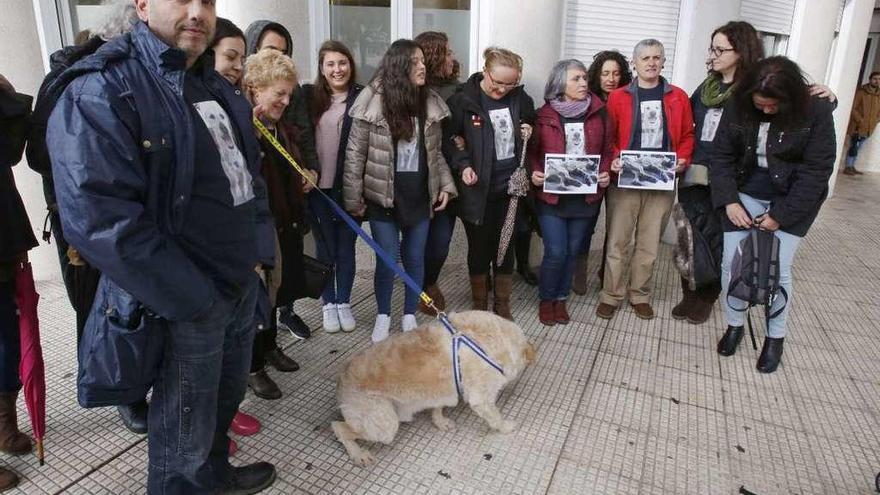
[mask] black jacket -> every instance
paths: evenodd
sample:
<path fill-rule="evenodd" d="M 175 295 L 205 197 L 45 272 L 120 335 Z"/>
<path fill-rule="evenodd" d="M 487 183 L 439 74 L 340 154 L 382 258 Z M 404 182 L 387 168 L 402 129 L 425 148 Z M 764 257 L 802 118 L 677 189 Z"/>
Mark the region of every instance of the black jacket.
<path fill-rule="evenodd" d="M 444 125 L 443 153 L 454 176 L 459 193 L 458 203 L 458 213 L 463 219 L 475 224 L 482 224 L 490 187 L 490 178 L 495 155 L 494 142 L 494 133 L 489 115 L 481 106 L 480 101 L 482 73 L 478 72 L 472 75 L 447 101 L 451 114 Z M 525 91 L 523 85 L 510 90 L 510 111 L 513 122 L 534 125 L 536 117 L 533 100 Z M 461 180 L 461 171 L 472 166 L 478 177 L 477 183 L 472 186 L 465 185 Z M 515 146 L 513 150 L 518 163 L 523 150 L 521 135 L 517 129 L 514 133 Z M 466 143 L 466 148 L 463 152 L 456 148 L 452 140 L 452 136 L 462 136 Z"/>
<path fill-rule="evenodd" d="M 836 141 L 832 112 L 834 107 L 827 100 L 811 97 L 805 118 L 783 129 L 772 121 L 767 136 L 767 156 L 769 176 L 776 194 L 768 214 L 781 225 L 781 230 L 797 236 L 803 236 L 807 233 L 828 193 L 828 182 L 833 170 L 836 154 Z M 725 108 L 715 141 L 710 172 L 713 204 L 717 209 L 739 201 L 738 193 L 757 166 L 756 147 L 758 122 L 735 107 L 731 100 Z M 722 215 L 726 232 L 737 229 Z"/>
<path fill-rule="evenodd" d="M 21 160 L 28 128 L 31 109 L 32 97 L 7 91 L 0 89 L 0 279 L 8 279 L 10 266 L 14 264 L 18 256 L 36 246 L 37 242 L 30 225 L 24 205 L 16 188 L 11 167 Z"/>
<path fill-rule="evenodd" d="M 345 112 L 340 137 L 335 176 L 332 189 L 331 196 L 336 201 L 341 204 L 342 200 L 342 180 L 344 168 L 346 148 L 352 124 L 352 118 L 349 114 L 349 110 L 357 97 L 364 86 L 357 83 L 352 83 L 345 101 Z M 306 109 L 309 116 L 314 115 L 313 108 L 315 86 L 312 84 L 306 84 L 302 86 L 302 91 Z M 312 136 L 315 136 L 315 131 L 318 121 L 313 121 L 310 130 Z M 315 170 L 322 170 L 319 162 Z"/>

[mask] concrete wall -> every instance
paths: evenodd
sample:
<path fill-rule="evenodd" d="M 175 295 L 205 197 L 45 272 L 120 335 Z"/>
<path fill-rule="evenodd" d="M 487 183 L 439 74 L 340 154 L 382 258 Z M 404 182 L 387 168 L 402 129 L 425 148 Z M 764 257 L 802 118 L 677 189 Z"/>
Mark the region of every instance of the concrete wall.
<path fill-rule="evenodd" d="M 673 75 L 673 83 L 683 88 L 690 95 L 706 77 L 707 73 L 705 65 L 711 34 L 715 29 L 731 20 L 739 19 L 741 0 L 682 0 L 681 8 L 683 13 L 679 29 L 678 45 Z"/>
<path fill-rule="evenodd" d="M 812 81 L 821 83 L 825 82 L 840 2 L 833 0 L 800 0 L 796 8 L 788 50 L 788 56 L 797 62 Z M 867 29 L 871 16 L 871 9 L 863 18 L 864 32 L 863 41 L 867 34 Z M 861 53 L 858 57 L 860 64 L 861 58 Z"/>
<path fill-rule="evenodd" d="M 35 95 L 44 75 L 43 71 L 41 51 L 33 5 L 30 0 L 2 0 L 3 14 L 0 19 L 0 71 L 15 87 L 18 92 Z M 13 168 L 17 186 L 25 204 L 31 224 L 39 240 L 46 207 L 42 191 L 42 184 L 40 176 L 29 169 L 24 161 Z M 40 246 L 29 253 L 34 268 L 35 278 L 45 280 L 56 277 L 60 273 L 54 244 L 50 246 L 41 242 Z"/>

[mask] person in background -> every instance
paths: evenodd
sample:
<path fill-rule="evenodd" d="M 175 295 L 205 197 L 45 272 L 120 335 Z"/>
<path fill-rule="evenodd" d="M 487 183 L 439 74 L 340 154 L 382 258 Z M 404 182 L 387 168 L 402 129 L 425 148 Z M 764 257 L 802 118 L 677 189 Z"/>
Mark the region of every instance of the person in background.
<path fill-rule="evenodd" d="M 522 60 L 520 56 L 505 48 L 491 47 L 484 51 L 484 69 L 472 75 L 448 101 L 451 116 L 445 131 L 444 150 L 459 187 L 459 214 L 463 220 L 468 241 L 468 263 L 473 309 L 488 310 L 488 275 L 493 272 L 494 299 L 493 310 L 502 317 L 512 319 L 510 301 L 512 288 L 513 250 L 508 249 L 501 264 L 496 261 L 501 234 L 509 203 L 508 186 L 509 179 L 520 163 L 524 139 L 531 134 L 535 116 L 533 101 L 520 83 L 522 72 Z M 460 150 L 454 140 L 455 136 L 463 138 L 464 146 Z"/>
<path fill-rule="evenodd" d="M 636 44 L 632 55 L 637 77 L 629 86 L 615 90 L 610 94 L 607 104 L 609 114 L 616 127 L 615 159 L 612 163 L 613 181 L 621 170 L 620 153 L 624 150 L 675 152 L 677 156 L 675 172 L 680 175 L 688 166 L 694 147 L 693 124 L 690 102 L 685 91 L 668 83 L 661 75 L 665 57 L 663 44 L 654 39 L 645 39 Z M 607 253 L 603 287 L 596 313 L 602 319 L 611 319 L 628 292 L 629 302 L 636 316 L 642 319 L 652 319 L 656 316 L 651 304 L 654 264 L 658 253 L 661 236 L 675 199 L 674 191 L 634 189 L 621 188 L 612 183 L 607 192 Z M 631 260 L 624 259 L 628 252 L 633 252 Z M 628 284 L 623 278 L 629 268 Z"/>
<path fill-rule="evenodd" d="M 215 35 L 211 47 L 214 51 L 214 69 L 235 87 L 240 86 L 244 66 L 245 42 L 245 37 L 241 29 L 227 19 L 217 17 Z M 238 410 L 230 423 L 230 430 L 237 435 L 248 436 L 255 434 L 261 429 L 261 424 L 255 417 Z M 230 456 L 234 455 L 238 448 L 237 443 L 231 439 L 229 448 Z"/>
<path fill-rule="evenodd" d="M 343 176 L 347 144 L 353 120 L 348 113 L 363 86 L 356 83 L 356 67 L 351 52 L 343 43 L 329 39 L 320 46 L 318 57 L 318 75 L 313 85 L 303 85 L 303 93 L 313 124 L 318 160 L 320 164 L 319 189 L 338 203 L 342 203 Z M 358 236 L 346 223 L 335 214 L 325 198 L 315 192 L 308 194 L 308 202 L 312 213 L 310 217 L 315 235 L 318 258 L 334 266 L 334 274 L 323 293 L 323 329 L 331 334 L 338 331 L 352 332 L 357 326 L 351 309 L 350 300 L 356 270 L 355 263 L 355 244 Z"/>
<path fill-rule="evenodd" d="M 847 175 L 862 175 L 863 173 L 855 168 L 855 163 L 859 149 L 864 141 L 870 136 L 880 120 L 880 71 L 875 71 L 870 74 L 868 83 L 861 86 L 856 92 L 847 133 L 850 137 L 850 145 L 846 159 L 846 164 L 843 173 Z"/>
<path fill-rule="evenodd" d="M 570 318 L 565 304 L 571 285 L 575 259 L 585 246 L 587 251 L 598 219 L 603 195 L 610 181 L 609 170 L 613 152 L 613 127 L 603 101 L 588 87 L 587 68 L 579 60 L 570 59 L 557 62 L 551 71 L 544 92 L 545 105 L 538 110 L 532 147 L 529 152 L 531 175 L 537 199 L 537 209 L 543 235 L 544 251 L 539 288 L 540 301 L 538 311 L 540 322 L 545 325 L 566 324 Z M 592 194 L 555 194 L 542 191 L 545 180 L 545 158 L 548 153 L 576 155 L 600 155 L 596 192 Z"/>
<path fill-rule="evenodd" d="M 433 299 L 436 307 L 442 311 L 446 310 L 446 300 L 438 284 L 439 276 L 447 258 L 455 224 L 455 202 L 452 202 L 447 208 L 434 214 L 430 224 L 425 257 L 424 291 Z M 445 101 L 449 99 L 459 86 L 458 75 L 455 69 L 455 54 L 450 45 L 446 33 L 427 31 L 418 35 L 414 40 L 421 48 L 425 56 L 427 86 L 434 91 Z M 420 301 L 420 309 L 423 313 L 434 315 L 433 311 Z"/>
<path fill-rule="evenodd" d="M 756 365 L 760 372 L 773 373 L 779 365 L 787 332 L 787 317 L 794 299 L 791 272 L 798 246 L 816 218 L 829 190 L 828 184 L 836 158 L 836 140 L 832 113 L 834 106 L 825 99 L 810 94 L 808 85 L 798 65 L 781 55 L 759 61 L 743 75 L 724 111 L 719 134 L 715 141 L 712 165 L 710 169 L 712 201 L 716 208 L 723 208 L 724 241 L 722 267 L 722 300 L 727 301 L 726 293 L 731 277 L 731 265 L 739 245 L 752 228 L 773 232 L 780 242 L 779 257 L 779 283 L 788 297 L 777 297 L 768 312 L 778 314 L 769 320 L 766 338 Z M 746 303 L 732 296 L 724 308 L 727 328 L 716 349 L 723 356 L 734 355 L 743 336 L 744 312 L 736 309 L 746 307 Z"/>
<path fill-rule="evenodd" d="M 305 194 L 311 190 L 312 184 L 297 173 L 278 150 L 264 137 L 258 135 L 261 152 L 261 173 L 266 183 L 270 209 L 274 218 L 278 244 L 276 252 L 276 266 L 280 264 L 280 269 L 273 271 L 268 278 L 269 292 L 274 295 L 276 307 L 287 304 L 294 298 L 296 284 L 303 278 L 303 228 L 305 221 Z M 274 50 L 261 50 L 247 58 L 242 84 L 248 99 L 254 106 L 254 113 L 299 164 L 302 160 L 295 142 L 298 128 L 282 119 L 297 84 L 297 73 L 292 60 L 281 52 Z M 269 326 L 256 334 L 248 386 L 258 397 L 273 400 L 281 398 L 282 392 L 267 373 L 266 364 L 271 362 L 278 371 L 291 372 L 299 369 L 298 364 L 283 354 L 277 344 L 277 327 L 271 324 L 275 318 L 269 318 Z M 317 172 L 306 170 L 313 181 L 317 179 Z"/>
<path fill-rule="evenodd" d="M 367 216 L 374 239 L 393 257 L 402 257 L 404 269 L 420 287 L 423 281 L 425 249 L 431 217 L 446 208 L 449 200 L 456 196 L 456 189 L 448 167 L 441 152 L 442 122 L 448 115 L 448 108 L 438 94 L 426 87 L 426 69 L 422 50 L 414 41 L 402 39 L 394 42 L 386 52 L 373 79 L 356 99 L 349 113 L 353 120 L 347 147 L 343 185 L 345 208 L 355 216 Z M 394 272 L 382 263 L 377 254 L 374 283 L 378 312 L 372 335 L 373 342 L 384 340 L 389 334 Z M 417 292 L 406 286 L 402 324 L 404 332 L 417 328 L 415 314 L 419 296 Z"/>
<path fill-rule="evenodd" d="M 38 245 L 31 228 L 23 202 L 16 186 L 12 168 L 21 160 L 28 131 L 32 97 L 18 93 L 5 77 L 0 74 L 0 152 L 0 238 L 4 239 L 0 247 L 0 453 L 22 455 L 32 451 L 31 438 L 18 430 L 17 415 L 17 399 L 22 385 L 19 376 L 19 368 L 21 353 L 18 311 L 16 300 L 16 275 L 20 267 L 28 261 L 27 252 Z M 13 471 L 0 466 L 0 491 L 5 491 L 18 485 L 20 477 Z"/>
<path fill-rule="evenodd" d="M 295 143 L 302 158 L 301 163 L 309 170 L 316 171 L 320 169 L 315 145 L 312 124 L 301 88 L 297 83 L 290 98 L 290 102 L 284 115 L 285 122 L 297 128 Z M 251 23 L 245 31 L 247 43 L 247 56 L 252 55 L 264 49 L 273 49 L 291 58 L 293 46 L 291 33 L 279 23 L 266 20 L 259 20 Z M 308 339 L 311 334 L 309 327 L 295 311 L 293 301 L 288 304 L 282 305 L 278 311 L 277 325 L 297 339 Z M 274 350 L 267 354 L 268 363 L 280 371 L 291 371 L 293 363 L 276 344 Z"/>

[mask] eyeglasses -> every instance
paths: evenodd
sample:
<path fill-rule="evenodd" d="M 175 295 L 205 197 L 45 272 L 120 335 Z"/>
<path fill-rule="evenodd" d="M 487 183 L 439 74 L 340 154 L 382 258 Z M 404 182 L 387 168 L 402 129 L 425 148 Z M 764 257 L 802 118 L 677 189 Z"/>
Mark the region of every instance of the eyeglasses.
<path fill-rule="evenodd" d="M 495 80 L 492 76 L 490 71 L 486 69 L 485 73 L 491 84 L 500 88 L 511 89 L 517 86 L 518 81 L 510 83 L 499 82 Z"/>
<path fill-rule="evenodd" d="M 708 49 L 708 53 L 716 58 L 720 57 L 726 52 L 731 51 L 735 51 L 735 49 L 733 48 L 723 48 L 710 46 Z"/>

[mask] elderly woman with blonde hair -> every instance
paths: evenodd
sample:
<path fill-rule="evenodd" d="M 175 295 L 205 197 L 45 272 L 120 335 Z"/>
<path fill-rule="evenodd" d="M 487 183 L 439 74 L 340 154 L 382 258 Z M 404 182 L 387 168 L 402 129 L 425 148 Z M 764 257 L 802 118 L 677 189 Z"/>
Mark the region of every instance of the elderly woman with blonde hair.
<path fill-rule="evenodd" d="M 269 357 L 278 371 L 289 372 L 296 371 L 299 367 L 295 361 L 284 355 L 276 341 L 277 325 L 274 317 L 277 307 L 289 304 L 296 298 L 294 286 L 303 277 L 303 238 L 305 222 L 305 193 L 311 189 L 312 185 L 296 172 L 277 149 L 266 139 L 260 136 L 262 162 L 261 172 L 266 183 L 271 212 L 274 218 L 279 244 L 276 254 L 276 267 L 268 276 L 270 293 L 273 309 L 266 328 L 258 332 L 254 340 L 252 365 L 248 385 L 258 397 L 271 400 L 280 398 L 282 394 L 276 383 L 270 378 L 266 370 L 266 362 Z M 290 102 L 298 77 L 293 61 L 282 53 L 272 50 L 263 50 L 247 58 L 242 84 L 247 97 L 254 106 L 254 114 L 298 163 L 302 163 L 300 153 L 295 143 L 299 129 L 281 118 Z M 314 172 L 309 172 L 315 180 Z"/>

